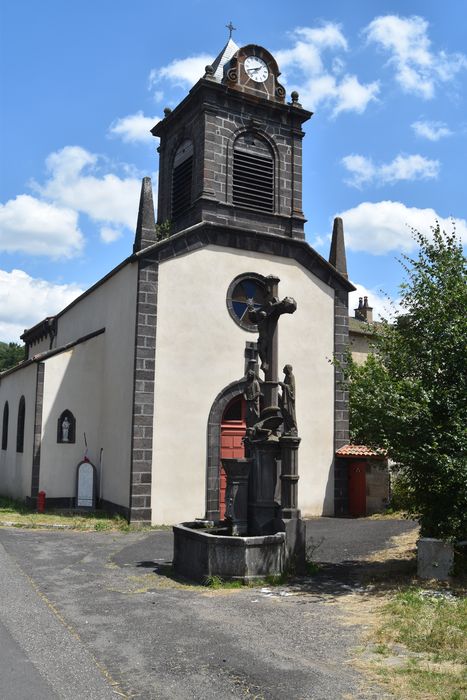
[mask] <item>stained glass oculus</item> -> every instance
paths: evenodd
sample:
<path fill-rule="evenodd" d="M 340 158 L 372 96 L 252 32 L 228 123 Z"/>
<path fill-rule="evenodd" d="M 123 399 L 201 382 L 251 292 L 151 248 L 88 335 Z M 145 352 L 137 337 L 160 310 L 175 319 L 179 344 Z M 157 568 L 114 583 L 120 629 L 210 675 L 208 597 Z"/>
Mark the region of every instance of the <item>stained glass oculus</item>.
<path fill-rule="evenodd" d="M 235 278 L 229 287 L 227 294 L 227 306 L 230 314 L 234 321 L 243 328 L 253 332 L 257 332 L 257 326 L 248 319 L 248 309 L 252 306 L 256 309 L 263 305 L 265 301 L 265 286 L 263 277 L 255 273 L 248 273 Z"/>

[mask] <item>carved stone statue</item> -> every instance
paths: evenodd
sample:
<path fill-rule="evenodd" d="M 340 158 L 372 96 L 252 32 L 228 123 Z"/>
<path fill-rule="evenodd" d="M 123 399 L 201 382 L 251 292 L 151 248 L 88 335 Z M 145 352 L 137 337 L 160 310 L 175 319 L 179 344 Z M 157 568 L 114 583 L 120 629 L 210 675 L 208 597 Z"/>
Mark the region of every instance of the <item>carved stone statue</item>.
<path fill-rule="evenodd" d="M 281 301 L 276 297 L 271 295 L 264 305 L 256 309 L 252 306 L 249 308 L 248 315 L 251 322 L 257 325 L 259 334 L 258 341 L 258 352 L 260 357 L 262 370 L 267 373 L 271 365 L 272 355 L 272 341 L 280 315 L 287 313 L 294 313 L 297 307 L 295 300 L 290 297 L 286 297 Z"/>
<path fill-rule="evenodd" d="M 293 367 L 290 365 L 285 365 L 283 371 L 285 376 L 284 378 L 284 382 L 279 382 L 282 392 L 279 398 L 279 405 L 284 422 L 284 435 L 297 435 L 297 427 L 295 405 L 296 394 L 295 391 L 295 380 L 293 372 Z"/>
<path fill-rule="evenodd" d="M 66 415 L 61 425 L 62 435 L 62 441 L 64 442 L 68 442 L 69 440 L 69 431 L 71 423 L 70 422 L 67 417 Z"/>
<path fill-rule="evenodd" d="M 260 384 L 253 369 L 248 369 L 246 377 L 246 381 L 243 396 L 246 402 L 246 422 L 247 428 L 251 428 L 259 421 L 260 415 L 260 401 L 261 391 Z"/>

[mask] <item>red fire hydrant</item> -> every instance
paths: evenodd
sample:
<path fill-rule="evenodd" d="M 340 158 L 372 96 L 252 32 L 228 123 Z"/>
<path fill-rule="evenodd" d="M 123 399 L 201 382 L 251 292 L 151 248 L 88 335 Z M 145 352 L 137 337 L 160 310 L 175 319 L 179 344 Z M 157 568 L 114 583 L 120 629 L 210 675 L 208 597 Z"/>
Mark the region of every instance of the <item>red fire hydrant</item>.
<path fill-rule="evenodd" d="M 45 512 L 46 500 L 46 494 L 43 490 L 38 493 L 37 502 L 37 510 L 40 514 Z"/>

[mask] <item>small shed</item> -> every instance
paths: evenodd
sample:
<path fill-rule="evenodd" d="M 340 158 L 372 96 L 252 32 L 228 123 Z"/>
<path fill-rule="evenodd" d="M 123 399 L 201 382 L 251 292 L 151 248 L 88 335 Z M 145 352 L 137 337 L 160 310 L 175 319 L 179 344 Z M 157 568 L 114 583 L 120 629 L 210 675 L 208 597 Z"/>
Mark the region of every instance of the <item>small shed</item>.
<path fill-rule="evenodd" d="M 383 511 L 388 506 L 390 495 L 390 483 L 387 457 L 383 451 L 373 449 L 363 445 L 347 444 L 336 450 L 335 490 L 336 516 L 362 517 Z"/>

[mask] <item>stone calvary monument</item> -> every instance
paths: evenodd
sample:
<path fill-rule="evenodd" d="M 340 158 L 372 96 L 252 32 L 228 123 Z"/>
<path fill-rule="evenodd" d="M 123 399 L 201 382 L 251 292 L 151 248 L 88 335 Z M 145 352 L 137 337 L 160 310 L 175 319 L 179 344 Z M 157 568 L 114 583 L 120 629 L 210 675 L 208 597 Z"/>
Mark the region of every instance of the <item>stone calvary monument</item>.
<path fill-rule="evenodd" d="M 248 310 L 249 320 L 258 327 L 257 352 L 265 379 L 258 377 L 258 359 L 251 359 L 246 373 L 243 397 L 246 403 L 246 431 L 244 439 L 245 458 L 221 459 L 227 476 L 226 513 L 223 521 L 196 520 L 174 526 L 174 570 L 180 574 L 199 580 L 215 575 L 228 579 L 252 580 L 262 576 L 279 574 L 287 570 L 302 574 L 305 564 L 305 526 L 297 506 L 299 438 L 295 410 L 295 379 L 292 366 L 287 364 L 284 368 L 284 381 L 278 380 L 278 325 L 281 315 L 294 313 L 298 305 L 291 296 L 280 300 L 278 294 L 279 277 L 269 276 L 266 280 L 266 290 L 264 302 L 261 306 L 250 304 Z"/>

